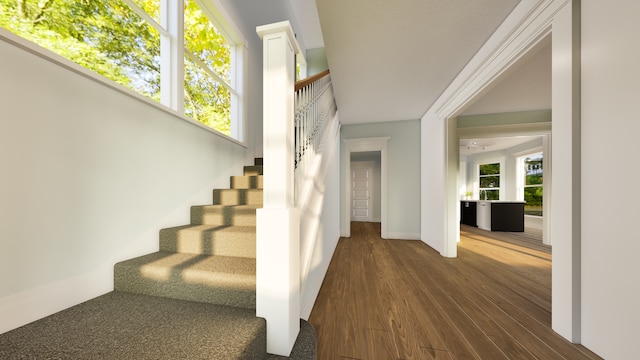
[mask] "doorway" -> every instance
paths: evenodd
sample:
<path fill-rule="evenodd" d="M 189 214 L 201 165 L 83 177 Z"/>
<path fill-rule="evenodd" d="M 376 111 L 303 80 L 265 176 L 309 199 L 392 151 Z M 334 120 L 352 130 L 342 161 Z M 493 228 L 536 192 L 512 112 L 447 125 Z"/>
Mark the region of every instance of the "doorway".
<path fill-rule="evenodd" d="M 351 153 L 351 221 L 380 222 L 381 218 L 380 197 L 381 199 L 381 153 L 379 152 L 357 152 Z"/>
<path fill-rule="evenodd" d="M 387 144 L 390 137 L 377 137 L 371 138 L 343 139 L 344 147 L 342 162 L 344 167 L 343 178 L 343 189 L 345 189 L 345 198 L 341 221 L 341 237 L 351 237 L 351 232 L 350 225 L 352 217 L 352 190 L 353 186 L 352 181 L 352 153 L 356 160 L 361 156 L 374 156 L 379 157 L 380 171 L 379 182 L 379 192 L 375 191 L 379 196 L 378 200 L 374 199 L 373 205 L 372 218 L 376 220 L 375 211 L 378 203 L 380 207 L 379 214 L 379 221 L 381 224 L 381 238 L 388 238 L 386 222 L 387 216 L 386 206 L 387 202 L 386 196 L 387 192 Z M 364 153 L 364 155 L 356 155 L 359 153 Z M 374 177 L 374 186 L 375 184 L 375 175 Z M 377 161 L 372 159 L 370 161 Z"/>
<path fill-rule="evenodd" d="M 445 257 L 453 257 L 457 255 L 456 243 L 459 236 L 459 223 L 457 217 L 459 202 L 457 175 L 459 163 L 459 144 L 456 118 L 471 102 L 485 94 L 497 77 L 506 73 L 516 60 L 537 44 L 546 35 L 552 35 L 552 73 L 553 153 L 551 166 L 554 170 L 550 200 L 553 212 L 549 227 L 550 240 L 553 245 L 552 300 L 552 328 L 570 341 L 579 342 L 581 329 L 581 228 L 580 223 L 581 189 L 580 102 L 580 2 L 558 2 L 544 3 L 549 6 L 535 13 L 534 17 L 538 24 L 548 24 L 547 27 L 526 25 L 520 29 L 505 27 L 494 34 L 495 39 L 508 39 L 506 48 L 496 47 L 499 51 L 488 50 L 494 57 L 480 57 L 466 66 L 470 70 L 445 92 L 452 95 L 437 103 L 423 118 L 422 164 L 424 169 L 436 166 L 444 169 L 444 176 L 433 181 L 422 180 L 425 191 L 434 186 L 445 189 L 445 195 L 433 197 L 440 201 L 435 205 L 423 200 L 423 228 L 430 226 L 442 230 L 434 236 L 423 231 L 427 243 L 433 243 Z M 533 9 L 543 3 L 530 4 Z M 431 136 L 435 132 L 444 136 Z M 516 38 L 510 38 L 516 32 Z"/>

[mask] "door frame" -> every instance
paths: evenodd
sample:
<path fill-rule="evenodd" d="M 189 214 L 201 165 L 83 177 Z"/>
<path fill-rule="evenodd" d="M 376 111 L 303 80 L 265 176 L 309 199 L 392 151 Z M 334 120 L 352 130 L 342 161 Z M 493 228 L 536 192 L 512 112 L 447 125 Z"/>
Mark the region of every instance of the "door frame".
<path fill-rule="evenodd" d="M 551 201 L 548 215 L 549 241 L 553 243 L 552 296 L 552 329 L 571 342 L 579 343 L 581 339 L 581 209 L 580 80 L 580 1 L 564 0 L 538 0 L 521 2 L 471 60 L 421 119 L 422 189 L 422 239 L 447 257 L 456 257 L 459 225 L 456 220 L 459 197 L 457 193 L 458 139 L 456 117 L 474 100 L 483 95 L 497 79 L 547 35 L 552 35 L 552 119 L 553 137 L 549 146 L 553 148 L 552 165 L 547 167 L 555 169 L 547 202 Z M 443 173 L 443 177 L 425 178 L 426 170 L 435 168 Z M 425 197 L 426 192 L 434 188 L 443 191 L 443 195 Z M 558 176 L 558 169 L 562 169 L 563 176 Z"/>
<path fill-rule="evenodd" d="M 390 137 L 376 137 L 374 138 L 366 138 L 344 139 L 345 148 L 342 161 L 345 167 L 345 172 L 343 178 L 343 186 L 345 190 L 346 205 L 342 212 L 342 220 L 345 225 L 341 233 L 341 237 L 351 237 L 350 231 L 351 213 L 351 162 L 350 160 L 352 152 L 380 151 L 381 155 L 381 191 L 380 195 L 381 213 L 381 238 L 387 238 L 387 155 L 388 141 Z"/>

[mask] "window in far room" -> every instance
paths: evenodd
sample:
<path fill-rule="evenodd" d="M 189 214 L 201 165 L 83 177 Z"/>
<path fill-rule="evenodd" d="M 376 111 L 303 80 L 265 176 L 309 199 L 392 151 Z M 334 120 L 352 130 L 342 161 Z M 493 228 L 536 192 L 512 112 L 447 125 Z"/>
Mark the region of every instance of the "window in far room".
<path fill-rule="evenodd" d="M 479 190 L 480 200 L 500 200 L 500 163 L 492 163 L 488 164 L 479 164 Z"/>
<path fill-rule="evenodd" d="M 542 216 L 543 214 L 543 156 L 541 152 L 517 158 L 518 160 L 519 168 L 521 172 L 520 176 L 521 180 L 520 195 L 525 202 L 525 215 Z"/>

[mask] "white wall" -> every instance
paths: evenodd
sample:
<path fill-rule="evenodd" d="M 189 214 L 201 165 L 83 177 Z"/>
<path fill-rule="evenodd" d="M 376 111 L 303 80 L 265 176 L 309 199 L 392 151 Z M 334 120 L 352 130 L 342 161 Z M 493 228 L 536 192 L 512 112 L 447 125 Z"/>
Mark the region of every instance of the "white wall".
<path fill-rule="evenodd" d="M 581 123 L 582 161 L 582 343 L 606 359 L 628 359 L 637 358 L 638 327 L 640 323 L 640 282 L 638 278 L 640 271 L 640 240 L 635 225 L 638 220 L 640 199 L 638 161 L 638 152 L 634 150 L 640 130 L 638 118 L 638 100 L 640 76 L 640 48 L 637 41 L 640 27 L 637 17 L 640 12 L 640 2 L 630 0 L 582 1 L 582 119 Z"/>
<path fill-rule="evenodd" d="M 580 310 L 581 306 L 580 225 L 581 200 L 580 189 L 581 184 L 580 167 L 580 84 L 580 56 L 579 39 L 580 23 L 579 2 L 570 2 L 554 16 L 552 27 L 552 95 L 553 99 L 552 114 L 552 152 L 551 161 L 553 172 L 551 199 L 550 237 L 553 244 L 552 260 L 553 264 L 552 279 L 552 329 L 570 341 L 581 342 Z"/>
<path fill-rule="evenodd" d="M 301 291 L 301 318 L 308 319 L 310 315 L 336 247 L 340 236 L 340 143 L 339 136 L 331 143 L 334 148 L 326 152 L 328 159 L 323 159 L 328 165 L 326 177 L 317 182 L 314 187 L 318 193 L 316 197 L 322 204 L 318 208 L 310 206 L 308 210 L 303 208 L 301 216 L 302 232 L 301 241 L 305 241 L 304 226 L 307 222 L 307 217 L 316 217 L 320 214 L 317 228 L 312 240 L 313 247 L 308 267 L 303 258 L 302 264 L 304 268 Z M 301 244 L 301 249 L 306 248 L 305 244 Z M 301 250 L 302 256 L 306 255 Z"/>
<path fill-rule="evenodd" d="M 390 137 L 388 141 L 387 173 L 387 233 L 390 238 L 403 239 L 420 239 L 420 121 L 402 121 L 390 123 L 379 123 L 359 125 L 346 125 L 341 128 L 341 139 L 350 139 L 376 137 Z M 345 194 L 344 184 L 341 184 L 341 209 L 345 208 L 348 203 Z M 341 222 L 341 232 L 346 232 L 350 224 Z M 341 165 L 341 171 L 344 171 L 345 164 Z M 345 151 L 344 147 L 341 151 Z"/>
<path fill-rule="evenodd" d="M 189 205 L 210 202 L 213 187 L 228 187 L 229 175 L 240 173 L 245 162 L 245 148 L 186 120 L 159 109 L 134 96 L 129 96 L 10 44 L 0 39 L 0 110 L 0 162 L 2 166 L 0 193 L 0 302 L 0 333 L 109 291 L 113 288 L 113 266 L 115 262 L 157 250 L 159 228 L 189 223 Z"/>
<path fill-rule="evenodd" d="M 317 48 L 315 49 L 311 49 L 307 50 L 306 55 L 308 66 L 308 76 L 311 76 L 321 72 L 329 69 L 328 61 L 327 61 L 325 49 L 323 48 Z"/>

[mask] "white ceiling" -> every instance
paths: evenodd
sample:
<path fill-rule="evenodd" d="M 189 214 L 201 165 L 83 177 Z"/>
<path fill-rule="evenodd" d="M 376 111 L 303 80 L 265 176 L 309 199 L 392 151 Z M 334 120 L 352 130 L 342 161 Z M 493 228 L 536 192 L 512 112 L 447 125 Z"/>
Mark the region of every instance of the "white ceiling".
<path fill-rule="evenodd" d="M 305 47 L 308 49 L 323 48 L 324 44 L 315 0 L 289 0 L 295 16 L 297 25 Z"/>
<path fill-rule="evenodd" d="M 510 112 L 551 109 L 551 82 L 552 78 L 551 73 L 552 69 L 551 58 L 551 36 L 547 36 L 496 81 L 492 84 L 482 97 L 465 109 L 462 115 L 492 114 Z"/>
<path fill-rule="evenodd" d="M 499 113 L 551 109 L 551 70 L 551 37 L 548 36 L 497 80 L 492 85 L 481 98 L 467 108 L 461 115 L 495 114 Z M 518 136 L 514 137 L 476 138 L 460 139 L 460 156 L 466 156 L 484 152 L 502 150 L 528 142 L 536 138 L 538 136 Z M 475 142 L 476 146 L 469 147 L 468 144 Z"/>
<path fill-rule="evenodd" d="M 462 157 L 482 153 L 507 149 L 534 140 L 540 136 L 513 136 L 509 137 L 485 138 L 461 139 L 460 142 L 459 155 Z"/>
<path fill-rule="evenodd" d="M 325 47 L 332 76 L 342 124 L 353 124 L 418 119 L 421 117 L 517 4 L 520 0 L 488 0 L 471 2 L 467 0 L 290 0 L 302 38 L 308 49 Z M 467 108 L 461 115 L 472 115 L 547 109 L 551 109 L 551 37 L 544 40 L 490 86 L 478 100 Z M 502 150 L 535 139 L 529 136 L 473 139 L 462 139 L 460 150 L 462 156 L 484 151 Z M 485 146 L 469 149 L 466 145 L 470 140 Z"/>
<path fill-rule="evenodd" d="M 342 124 L 351 124 L 420 119 L 439 96 L 517 4 L 519 0 L 486 0 L 480 1 L 454 0 L 316 0 L 318 15 Z"/>

